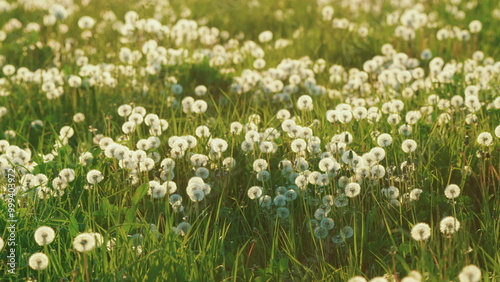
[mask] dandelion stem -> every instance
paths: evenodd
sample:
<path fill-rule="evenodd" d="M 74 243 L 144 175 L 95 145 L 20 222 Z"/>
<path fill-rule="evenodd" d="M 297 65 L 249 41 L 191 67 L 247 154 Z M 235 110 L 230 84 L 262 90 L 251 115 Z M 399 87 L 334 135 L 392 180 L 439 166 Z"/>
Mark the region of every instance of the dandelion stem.
<path fill-rule="evenodd" d="M 90 280 L 89 278 L 88 267 L 86 254 L 87 253 L 83 252 L 84 268 L 84 273 L 86 282 L 89 282 Z"/>

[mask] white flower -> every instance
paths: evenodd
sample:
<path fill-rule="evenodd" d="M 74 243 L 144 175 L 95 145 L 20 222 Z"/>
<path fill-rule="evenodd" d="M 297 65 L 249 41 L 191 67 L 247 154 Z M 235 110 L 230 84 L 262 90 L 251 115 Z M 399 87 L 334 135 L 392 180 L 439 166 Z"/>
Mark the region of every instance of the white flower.
<path fill-rule="evenodd" d="M 59 134 L 61 139 L 66 138 L 71 138 L 74 134 L 74 129 L 68 126 L 63 126 L 65 127 L 62 127 Z"/>
<path fill-rule="evenodd" d="M 29 263 L 28 261 L 30 267 L 35 270 L 43 270 L 47 268 L 49 263 L 49 259 L 48 259 L 47 255 L 43 254 L 44 253 L 37 252 L 30 256 L 29 261 Z"/>
<path fill-rule="evenodd" d="M 267 170 L 268 166 L 268 164 L 266 160 L 262 159 L 256 159 L 253 163 L 253 170 L 256 172 L 261 172 L 259 171 Z"/>
<path fill-rule="evenodd" d="M 262 192 L 262 187 L 258 186 L 253 186 L 249 188 L 247 193 L 249 198 L 252 200 L 258 199 L 261 198 L 263 191 Z"/>
<path fill-rule="evenodd" d="M 132 107 L 129 105 L 125 104 L 118 107 L 118 113 L 121 117 L 125 117 L 129 116 L 132 112 Z"/>
<path fill-rule="evenodd" d="M 458 197 L 460 194 L 460 188 L 455 184 L 451 184 L 447 186 L 444 192 L 445 196 L 449 199 L 453 199 Z"/>
<path fill-rule="evenodd" d="M 380 134 L 377 138 L 377 142 L 380 147 L 386 147 L 392 144 L 392 138 L 390 134 L 382 133 L 384 134 Z"/>
<path fill-rule="evenodd" d="M 202 189 L 192 189 L 188 195 L 193 202 L 199 202 L 203 200 L 205 196 L 205 194 Z"/>
<path fill-rule="evenodd" d="M 198 85 L 198 87 L 197 85 L 195 89 L 194 92 L 195 90 L 195 95 L 198 96 L 204 96 L 207 92 L 207 87 L 203 85 Z"/>
<path fill-rule="evenodd" d="M 211 144 L 211 148 L 214 152 L 219 153 L 225 152 L 227 150 L 228 146 L 227 140 L 226 142 L 225 140 L 218 138 L 214 138 L 216 139 L 212 139 L 210 143 Z"/>
<path fill-rule="evenodd" d="M 292 141 L 291 146 L 292 151 L 296 153 L 300 152 L 304 152 L 306 150 L 307 146 L 306 140 L 299 138 Z"/>
<path fill-rule="evenodd" d="M 299 97 L 297 101 L 297 108 L 300 110 L 309 110 L 307 111 L 313 110 L 313 101 L 310 95 L 303 95 Z"/>
<path fill-rule="evenodd" d="M 464 267 L 458 277 L 460 282 L 478 282 L 481 280 L 482 274 L 480 268 L 479 268 L 475 265 L 469 265 Z"/>
<path fill-rule="evenodd" d="M 55 189 L 65 189 L 68 185 L 67 181 L 63 178 L 59 176 L 55 178 L 54 178 L 52 182 L 52 187 Z"/>
<path fill-rule="evenodd" d="M 82 233 L 78 235 L 77 235 L 73 241 L 73 246 L 75 250 L 81 253 L 86 252 L 93 250 L 96 246 L 96 242 L 95 237 L 92 233 Z"/>
<path fill-rule="evenodd" d="M 485 146 L 489 146 L 493 145 L 493 139 L 492 135 L 488 132 L 483 132 L 479 134 L 477 138 L 477 142 L 481 145 Z"/>
<path fill-rule="evenodd" d="M 384 149 L 380 147 L 375 147 L 370 150 L 370 153 L 375 157 L 376 161 L 382 161 L 385 157 L 386 153 Z"/>
<path fill-rule="evenodd" d="M 149 189 L 147 193 L 156 199 L 161 198 L 163 198 L 166 194 L 166 188 L 163 184 L 162 186 L 158 181 L 151 180 L 153 181 L 149 181 Z"/>
<path fill-rule="evenodd" d="M 88 16 L 82 16 L 78 21 L 78 26 L 82 29 L 90 29 L 94 26 L 95 22 L 96 21 L 92 18 Z"/>
<path fill-rule="evenodd" d="M 82 81 L 81 77 L 74 75 L 70 75 L 70 77 L 68 79 L 68 85 L 73 88 L 76 88 L 81 86 L 82 85 Z"/>
<path fill-rule="evenodd" d="M 413 189 L 410 193 L 410 200 L 413 201 L 417 201 L 419 199 L 420 195 L 423 191 L 420 189 L 417 188 Z"/>
<path fill-rule="evenodd" d="M 90 162 L 92 161 L 93 157 L 93 155 L 89 152 L 85 152 L 80 155 L 79 160 L 80 164 L 85 165 L 86 165 Z"/>
<path fill-rule="evenodd" d="M 133 113 L 128 117 L 128 121 L 134 123 L 136 125 L 138 125 L 142 123 L 144 119 L 142 115 L 139 113 Z"/>
<path fill-rule="evenodd" d="M 195 131 L 196 136 L 200 137 L 209 137 L 210 135 L 210 131 L 208 127 L 206 126 L 198 126 Z"/>
<path fill-rule="evenodd" d="M 243 128 L 243 125 L 241 123 L 237 122 L 232 122 L 230 125 L 230 133 L 232 134 L 239 135 L 241 132 Z"/>
<path fill-rule="evenodd" d="M 54 241 L 55 236 L 55 232 L 52 227 L 45 226 L 41 226 L 35 231 L 34 236 L 36 243 L 41 246 L 49 244 Z"/>
<path fill-rule="evenodd" d="M 482 23 L 478 20 L 474 20 L 469 23 L 469 29 L 471 33 L 479 33 L 482 29 Z"/>
<path fill-rule="evenodd" d="M 430 226 L 426 223 L 417 223 L 412 229 L 411 231 L 411 235 L 414 240 L 419 241 L 423 241 L 427 240 L 430 236 L 431 234 L 431 230 Z"/>
<path fill-rule="evenodd" d="M 379 179 L 384 177 L 386 172 L 384 166 L 380 165 L 374 165 L 371 169 L 370 173 L 373 178 L 379 178 Z"/>
<path fill-rule="evenodd" d="M 126 121 L 128 122 L 124 122 L 122 126 L 122 130 L 124 134 L 129 134 L 135 131 L 136 125 L 135 123 L 131 121 Z"/>
<path fill-rule="evenodd" d="M 367 281 L 364 277 L 360 276 L 355 276 L 348 280 L 348 282 L 367 282 Z"/>
<path fill-rule="evenodd" d="M 390 199 L 397 199 L 399 196 L 399 189 L 397 187 L 391 186 L 390 187 L 386 189 L 382 189 L 382 193 L 385 194 L 386 197 Z"/>
<path fill-rule="evenodd" d="M 406 153 L 410 153 L 415 151 L 417 147 L 417 143 L 414 140 L 410 139 L 406 139 L 408 140 L 404 140 L 401 146 L 403 151 Z"/>
<path fill-rule="evenodd" d="M 149 126 L 154 126 L 152 125 L 158 124 L 160 119 L 159 118 L 156 114 L 147 114 L 144 119 L 144 123 Z"/>
<path fill-rule="evenodd" d="M 64 168 L 66 169 L 61 170 L 59 174 L 60 177 L 65 179 L 68 182 L 72 182 L 75 178 L 75 171 L 73 169 L 69 168 Z"/>
<path fill-rule="evenodd" d="M 373 278 L 369 281 L 372 282 L 387 282 L 390 281 L 385 278 L 386 277 L 379 276 Z"/>
<path fill-rule="evenodd" d="M 113 139 L 112 139 L 109 137 L 104 137 L 102 138 L 98 141 L 99 143 L 100 148 L 103 150 L 104 150 L 110 145 L 114 143 Z"/>
<path fill-rule="evenodd" d="M 258 37 L 259 41 L 262 43 L 268 42 L 272 40 L 273 38 L 273 33 L 271 31 L 267 30 L 262 32 L 261 32 Z"/>
<path fill-rule="evenodd" d="M 206 102 L 202 100 L 196 100 L 191 106 L 191 112 L 198 114 L 204 113 L 207 110 L 208 106 Z"/>
<path fill-rule="evenodd" d="M 289 111 L 285 109 L 282 109 L 277 112 L 276 117 L 280 120 L 285 120 L 290 118 L 291 116 L 290 112 Z"/>
<path fill-rule="evenodd" d="M 361 189 L 360 185 L 357 183 L 356 183 L 352 182 L 354 183 L 349 183 L 345 188 L 345 195 L 348 197 L 353 198 L 360 194 Z"/>
<path fill-rule="evenodd" d="M 89 184 L 96 184 L 102 181 L 104 178 L 101 172 L 97 170 L 92 170 L 87 173 L 87 180 Z"/>
<path fill-rule="evenodd" d="M 443 218 L 440 222 L 440 230 L 443 234 L 448 235 L 454 234 L 455 232 L 459 230 L 460 226 L 460 222 L 455 218 L 451 216 L 450 216 Z"/>

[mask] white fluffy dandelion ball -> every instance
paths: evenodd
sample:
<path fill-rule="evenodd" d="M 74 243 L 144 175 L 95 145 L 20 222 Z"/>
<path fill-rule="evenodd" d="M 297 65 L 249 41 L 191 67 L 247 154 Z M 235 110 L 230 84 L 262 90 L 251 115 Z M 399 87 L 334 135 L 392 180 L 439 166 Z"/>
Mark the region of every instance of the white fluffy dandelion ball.
<path fill-rule="evenodd" d="M 419 241 L 423 241 L 427 240 L 430 236 L 431 234 L 431 230 L 430 226 L 426 223 L 417 223 L 412 229 L 411 231 L 411 235 L 414 240 Z"/>
<path fill-rule="evenodd" d="M 449 199 L 453 199 L 458 197 L 460 194 L 460 188 L 455 184 L 451 184 L 447 186 L 444 192 L 445 196 Z"/>
<path fill-rule="evenodd" d="M 92 170 L 87 173 L 87 180 L 89 184 L 96 184 L 102 181 L 104 178 L 101 172 L 97 170 Z"/>
<path fill-rule="evenodd" d="M 55 239 L 55 232 L 52 227 L 45 226 L 41 226 L 35 231 L 34 236 L 36 243 L 41 246 L 49 244 Z"/>
<path fill-rule="evenodd" d="M 30 256 L 28 264 L 34 270 L 43 270 L 47 268 L 49 263 L 49 259 L 48 259 L 47 255 L 46 255 L 42 253 L 38 252 L 36 253 L 35 253 Z"/>
<path fill-rule="evenodd" d="M 460 222 L 455 218 L 451 216 L 450 216 L 443 218 L 440 223 L 440 230 L 443 234 L 447 235 L 451 235 L 458 231 L 460 227 Z"/>
<path fill-rule="evenodd" d="M 263 190 L 262 192 L 262 187 L 258 186 L 253 186 L 249 188 L 247 194 L 248 192 L 248 197 L 252 200 L 254 200 L 258 199 L 262 196 Z"/>
<path fill-rule="evenodd" d="M 77 235 L 73 241 L 73 246 L 75 250 L 81 253 L 87 252 L 92 250 L 96 247 L 96 243 L 95 236 L 91 233 L 82 233 L 78 235 Z"/>
<path fill-rule="evenodd" d="M 500 125 L 498 125 L 495 129 L 495 134 L 497 138 L 500 138 Z"/>
<path fill-rule="evenodd" d="M 381 133 L 377 138 L 377 142 L 380 147 L 386 147 L 392 144 L 392 139 L 391 135 L 386 133 Z"/>
<path fill-rule="evenodd" d="M 271 31 L 267 30 L 262 32 L 261 32 L 258 37 L 259 41 L 262 43 L 268 42 L 272 40 L 273 38 L 273 33 Z"/>
<path fill-rule="evenodd" d="M 360 184 L 352 182 L 354 183 L 349 183 L 345 188 L 345 195 L 348 197 L 353 198 L 359 195 L 361 189 Z"/>
<path fill-rule="evenodd" d="M 348 282 L 367 282 L 366 278 L 365 278 L 361 276 L 355 276 L 348 280 Z"/>
<path fill-rule="evenodd" d="M 414 140 L 410 139 L 406 139 L 408 140 L 404 140 L 402 144 L 402 150 L 406 153 L 410 153 L 415 151 L 417 147 L 417 143 Z"/>
<path fill-rule="evenodd" d="M 482 274 L 480 268 L 475 265 L 468 265 L 463 268 L 461 272 L 458 276 L 460 282 L 477 282 L 481 280 Z"/>
<path fill-rule="evenodd" d="M 477 142 L 481 145 L 485 146 L 489 146 L 493 145 L 493 136 L 488 132 L 483 132 L 479 134 L 477 138 Z"/>

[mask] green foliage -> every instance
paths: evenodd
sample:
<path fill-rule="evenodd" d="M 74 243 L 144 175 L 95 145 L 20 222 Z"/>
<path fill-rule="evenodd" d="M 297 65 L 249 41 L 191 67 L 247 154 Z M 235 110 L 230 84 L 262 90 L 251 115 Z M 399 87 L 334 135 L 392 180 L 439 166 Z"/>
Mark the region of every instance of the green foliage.
<path fill-rule="evenodd" d="M 500 8 L 494 0 L 458 3 L 455 8 L 465 11 L 464 18 L 457 17 L 449 1 L 420 1 L 422 11 L 437 18 L 435 25 L 421 27 L 410 42 L 395 36 L 395 26 L 386 22 L 388 13 L 409 11 L 394 1 L 380 1 L 380 10 L 335 3 L 334 19 L 348 19 L 350 28 L 333 28 L 332 21 L 323 21 L 320 1 L 222 1 L 176 0 L 163 7 L 166 1 L 95 1 L 87 5 L 75 3 L 74 13 L 53 25 L 42 24 L 49 11 L 25 8 L 21 0 L 15 8 L 1 12 L 1 30 L 8 30 L 8 20 L 16 17 L 23 27 L 9 31 L 0 45 L 0 66 L 25 67 L 35 74 L 27 81 L 1 71 L 0 95 L 0 139 L 29 152 L 29 162 L 11 159 L 0 167 L 16 167 L 17 203 L 17 276 L 10 276 L 6 262 L 7 246 L 1 251 L 0 276 L 7 280 L 71 281 L 345 281 L 357 275 L 369 278 L 386 275 L 395 282 L 417 269 L 427 281 L 458 281 L 458 275 L 465 265 L 475 264 L 481 268 L 484 282 L 500 280 L 499 162 L 500 154 L 498 137 L 490 147 L 476 141 L 481 132 L 493 133 L 500 120 L 500 112 L 493 102 L 499 98 L 500 75 L 492 69 L 500 58 L 498 20 L 493 11 Z M 122 126 L 128 119 L 116 111 L 123 104 L 140 107 L 168 122 L 168 129 L 159 136 L 160 146 L 143 150 L 152 158 L 173 158 L 170 137 L 192 135 L 201 124 L 210 128 L 210 136 L 197 137 L 197 145 L 186 150 L 184 157 L 175 158 L 175 168 L 162 167 L 157 161 L 151 170 L 130 169 L 98 143 L 105 135 L 133 151 L 151 135 L 151 126 L 137 125 L 134 131 L 125 134 Z M 336 135 L 348 131 L 354 139 L 346 148 L 361 155 L 377 145 L 377 134 L 388 133 L 394 138 L 380 164 L 387 170 L 383 178 L 369 177 L 360 181 L 355 168 L 342 160 L 343 152 L 331 150 L 332 158 L 342 164 L 325 185 L 309 183 L 299 189 L 283 167 L 282 160 L 294 162 L 305 156 L 309 172 L 320 171 L 321 154 Z M 383 44 L 391 44 L 397 53 L 418 59 L 428 79 L 408 100 L 401 93 L 414 85 L 401 83 L 389 90 L 376 78 L 381 73 L 370 72 L 364 81 L 367 91 L 346 78 L 362 70 L 364 62 L 380 55 Z M 157 18 L 171 32 L 179 18 L 197 19 L 199 26 L 217 27 L 217 42 L 205 45 L 199 39 L 209 31 L 205 30 L 193 40 L 175 41 L 175 36 L 138 30 L 127 38 L 122 31 L 124 15 L 130 10 L 136 10 L 142 19 Z M 329 121 L 325 112 L 343 104 L 354 105 L 359 98 L 380 110 L 386 102 L 401 98 L 403 108 L 398 125 L 387 122 L 388 113 L 381 113 L 380 121 L 354 120 L 345 123 Z M 292 149 L 294 138 L 283 127 L 276 113 L 283 108 L 289 111 L 298 125 L 312 130 L 321 142 L 320 152 L 297 153 Z M 249 151 L 241 149 L 253 115 L 259 115 L 258 132 L 274 127 L 276 152 L 267 154 L 257 147 Z M 194 153 L 209 156 L 206 166 L 211 190 L 200 202 L 192 201 L 186 187 L 198 169 L 189 159 Z M 432 93 L 447 101 L 463 94 L 468 85 L 480 85 L 479 100 L 485 104 L 475 113 L 477 121 L 469 121 L 471 112 L 464 106 L 446 108 L 427 100 Z M 264 77 L 279 80 L 290 87 L 289 76 L 280 73 L 277 66 L 286 59 L 301 61 L 301 81 L 289 96 L 277 96 L 286 90 L 273 91 Z M 266 209 L 248 195 L 248 187 L 261 186 L 264 194 L 275 200 L 280 187 L 297 192 L 297 199 L 285 203 L 289 216 L 280 215 L 277 203 Z M 430 79 L 430 61 L 419 57 L 426 48 L 436 57 L 461 64 L 447 83 Z M 468 41 L 435 39 L 439 28 L 467 29 L 472 20 L 482 20 L 483 30 Z M 151 181 L 175 180 L 184 210 L 176 210 L 168 196 L 155 198 Z M 336 200 L 345 194 L 343 179 L 361 182 L 361 192 L 344 206 L 323 204 L 323 197 L 332 194 Z M 77 235 L 93 231 L 102 235 L 102 243 L 90 252 L 80 253 L 72 243 Z M 407 112 L 433 106 L 433 111 L 411 125 L 413 131 L 408 137 L 398 133 Z M 469 59 L 479 49 L 492 60 L 489 78 L 470 76 L 462 62 L 470 62 L 472 68 L 485 69 L 486 61 Z M 59 193 L 52 181 L 62 178 L 59 173 L 69 167 L 76 175 L 59 194 L 44 199 L 42 186 Z M 41 247 L 32 239 L 39 226 L 51 226 L 57 235 L 52 243 Z M 335 225 L 324 238 L 315 234 L 321 218 L 314 215 L 321 206 Z M 49 268 L 37 272 L 27 263 L 34 252 L 43 252 L 49 257 Z M 431 226 L 431 238 L 422 242 L 412 239 L 411 229 L 421 221 Z M 189 96 L 207 103 L 208 109 L 199 115 L 183 108 L 183 99 Z M 440 220 L 451 215 L 462 224 L 451 237 L 440 232 Z M 8 203 L 0 200 L 0 238 L 8 238 Z M 252 165 L 256 159 L 267 160 L 270 179 L 259 181 Z M 165 54 L 162 61 L 142 50 L 148 40 L 154 40 Z M 28 171 L 34 175 L 46 175 L 47 183 L 29 187 L 21 183 Z M 86 14 L 98 21 L 88 36 L 78 26 L 78 20 Z M 248 40 L 252 40 L 265 54 L 265 69 L 255 70 L 255 49 Z M 314 111 L 301 110 L 296 106 L 301 95 L 311 95 Z M 215 138 L 224 138 L 229 148 L 218 157 L 211 145 Z M 44 82 L 54 78 L 63 95 L 52 98 Z M 120 57 L 120 47 L 140 53 L 138 60 L 127 62 Z M 95 168 L 105 176 L 100 183 L 88 184 L 87 173 Z M 461 196 L 451 200 L 444 194 L 448 184 L 458 184 Z M 419 146 L 413 154 L 400 150 L 405 139 L 413 139 Z M 248 126 L 241 134 L 229 133 L 232 121 Z M 260 44 L 259 36 L 265 29 L 273 32 L 273 41 Z M 337 82 L 328 67 L 337 65 L 345 67 Z M 0 190 L 7 198 L 8 176 L 0 178 Z M 275 48 L 276 39 L 291 39 L 289 47 Z M 397 187 L 399 196 L 391 199 L 384 188 Z M 60 131 L 66 125 L 75 133 L 67 140 Z M 308 76 L 325 89 L 308 87 L 305 82 Z M 194 96 L 197 85 L 207 86 L 206 95 Z M 82 77 L 82 83 L 74 87 L 68 84 L 72 76 Z M 104 11 L 113 11 L 118 20 L 104 20 Z M 39 31 L 25 31 L 28 23 L 39 23 Z M 389 57 L 379 68 L 394 66 L 394 57 Z M 224 162 L 230 156 L 237 165 L 229 170 Z M 423 190 L 417 200 L 410 196 L 414 188 Z M 92 157 L 86 165 L 80 158 L 86 151 Z M 449 122 L 439 122 L 442 113 L 449 114 Z M 367 27 L 368 36 L 361 36 L 358 27 Z M 306 175 L 295 163 L 291 171 Z M 84 113 L 85 120 L 75 120 L 75 113 Z M 219 65 L 217 55 L 231 59 Z M 255 77 L 241 73 L 254 70 Z M 176 86 L 182 86 L 182 93 L 175 93 Z M 246 82 L 249 89 L 237 91 Z M 3 161 L 8 153 L 0 150 Z M 234 48 L 228 42 L 237 38 Z M 242 62 L 232 61 L 239 54 Z M 319 59 L 325 59 L 324 71 Z"/>

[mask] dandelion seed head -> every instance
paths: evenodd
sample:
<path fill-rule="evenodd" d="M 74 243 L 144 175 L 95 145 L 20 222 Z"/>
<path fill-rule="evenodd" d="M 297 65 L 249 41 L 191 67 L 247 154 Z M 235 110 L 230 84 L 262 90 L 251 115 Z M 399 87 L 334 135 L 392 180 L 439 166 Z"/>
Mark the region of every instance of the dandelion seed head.
<path fill-rule="evenodd" d="M 328 229 L 325 228 L 321 226 L 314 228 L 314 235 L 316 238 L 323 239 L 327 237 L 328 233 Z"/>
<path fill-rule="evenodd" d="M 440 222 L 440 232 L 446 235 L 451 235 L 458 231 L 460 228 L 460 222 L 455 218 L 451 216 L 450 216 L 443 218 Z"/>
<path fill-rule="evenodd" d="M 403 152 L 408 153 L 414 152 L 415 151 L 417 147 L 417 143 L 413 140 L 411 139 L 407 139 L 402 142 L 402 148 Z"/>
<path fill-rule="evenodd" d="M 270 178 L 270 173 L 268 171 L 264 170 L 259 172 L 258 172 L 256 176 L 257 180 L 260 181 L 268 181 Z"/>
<path fill-rule="evenodd" d="M 414 240 L 419 241 L 423 241 L 428 240 L 431 234 L 431 229 L 427 223 L 418 223 L 416 224 L 415 224 L 411 231 L 411 235 Z"/>
<path fill-rule="evenodd" d="M 332 230 L 334 227 L 334 223 L 333 219 L 326 217 L 325 217 L 321 219 L 320 226 L 328 230 Z"/>
<path fill-rule="evenodd" d="M 49 264 L 49 258 L 45 254 L 38 252 L 31 255 L 28 261 L 29 266 L 34 270 L 43 270 L 47 268 Z"/>
<path fill-rule="evenodd" d="M 416 189 L 412 189 L 410 193 L 410 200 L 412 201 L 416 201 L 418 200 L 420 196 L 423 191 L 421 189 L 415 188 Z"/>
<path fill-rule="evenodd" d="M 361 276 L 356 276 L 351 278 L 347 281 L 350 282 L 367 282 L 366 278 L 365 278 Z"/>
<path fill-rule="evenodd" d="M 271 206 L 273 202 L 271 197 L 268 195 L 263 195 L 265 196 L 261 196 L 258 201 L 259 201 L 259 206 L 265 209 L 269 209 Z"/>
<path fill-rule="evenodd" d="M 278 207 L 276 210 L 276 215 L 280 218 L 285 219 L 289 217 L 290 213 L 289 209 L 285 207 Z"/>
<path fill-rule="evenodd" d="M 81 253 L 87 252 L 93 250 L 96 246 L 95 236 L 91 233 L 79 233 L 81 234 L 77 235 L 73 241 L 73 246 L 75 250 Z"/>
<path fill-rule="evenodd" d="M 480 268 L 475 265 L 469 265 L 464 267 L 458 276 L 460 282 L 478 282 L 480 281 L 482 277 L 482 273 Z"/>
<path fill-rule="evenodd" d="M 493 139 L 492 135 L 488 132 L 483 132 L 479 134 L 477 138 L 477 142 L 481 145 L 485 146 L 489 146 L 493 145 Z"/>
<path fill-rule="evenodd" d="M 445 196 L 449 199 L 453 199 L 457 198 L 460 194 L 460 188 L 455 184 L 451 184 L 446 187 L 444 192 Z"/>
<path fill-rule="evenodd" d="M 177 225 L 177 226 L 172 228 L 172 231 L 174 231 L 174 233 L 181 236 L 185 236 L 189 230 L 191 226 L 188 222 L 182 222 Z"/>
<path fill-rule="evenodd" d="M 262 187 L 258 186 L 253 186 L 249 188 L 247 193 L 249 198 L 252 200 L 256 200 L 260 198 L 262 195 L 263 194 Z"/>
<path fill-rule="evenodd" d="M 377 144 L 381 147 L 386 147 L 391 145 L 392 143 L 392 137 L 391 135 L 386 133 L 381 133 L 377 138 Z"/>
<path fill-rule="evenodd" d="M 55 232 L 53 228 L 46 226 L 41 226 L 36 229 L 36 230 L 34 234 L 34 237 L 37 244 L 41 246 L 49 244 L 55 239 Z"/>
<path fill-rule="evenodd" d="M 354 182 L 346 185 L 345 190 L 345 195 L 350 198 L 353 198 L 360 194 L 361 189 L 360 185 L 358 183 L 354 183 Z"/>

